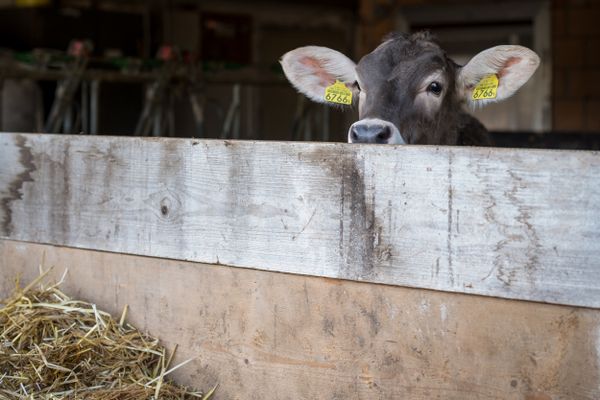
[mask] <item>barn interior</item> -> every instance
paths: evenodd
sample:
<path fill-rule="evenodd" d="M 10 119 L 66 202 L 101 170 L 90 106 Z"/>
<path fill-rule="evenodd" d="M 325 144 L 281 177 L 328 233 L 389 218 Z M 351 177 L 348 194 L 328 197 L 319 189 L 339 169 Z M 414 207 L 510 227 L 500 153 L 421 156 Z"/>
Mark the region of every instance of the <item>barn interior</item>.
<path fill-rule="evenodd" d="M 123 135 L 295 141 L 346 141 L 347 128 L 357 117 L 357 110 L 343 111 L 311 102 L 291 88 L 282 72 L 278 59 L 289 50 L 309 44 L 332 47 L 357 60 L 377 46 L 388 32 L 430 30 L 453 59 L 461 64 L 480 51 L 497 44 L 521 44 L 539 53 L 542 63 L 532 79 L 511 100 L 471 111 L 490 129 L 498 146 L 576 149 L 600 149 L 600 24 L 600 3 L 592 0 L 317 0 L 300 1 L 284 0 L 1 0 L 0 5 L 0 130 L 11 132 L 38 132 L 101 135 Z"/>

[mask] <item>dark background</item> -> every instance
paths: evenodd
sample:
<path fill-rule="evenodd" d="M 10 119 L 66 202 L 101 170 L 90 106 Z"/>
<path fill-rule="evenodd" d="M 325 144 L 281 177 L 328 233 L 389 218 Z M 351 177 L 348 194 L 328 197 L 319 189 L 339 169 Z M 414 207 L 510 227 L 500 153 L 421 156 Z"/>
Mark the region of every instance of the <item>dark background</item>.
<path fill-rule="evenodd" d="M 357 60 L 375 47 L 386 33 L 393 30 L 414 31 L 427 28 L 437 35 L 446 50 L 463 62 L 479 51 L 497 44 L 517 43 L 533 48 L 542 58 L 543 64 L 522 94 L 497 107 L 477 112 L 477 116 L 492 130 L 498 145 L 507 146 L 599 149 L 600 142 L 600 2 L 589 0 L 515 1 L 356 0 L 290 1 L 193 1 L 11 0 L 0 2 L 0 46 L 2 50 L 2 130 L 41 131 L 53 104 L 58 78 L 44 73 L 66 71 L 70 61 L 61 61 L 72 39 L 90 40 L 94 46 L 86 70 L 114 72 L 120 79 L 99 79 L 96 134 L 133 135 L 144 105 L 146 88 L 158 79 L 164 65 L 155 60 L 162 45 L 172 46 L 178 53 L 176 73 L 166 88 L 161 104 L 164 114 L 163 125 L 150 134 L 186 137 L 232 137 L 244 139 L 311 140 L 345 141 L 347 126 L 357 118 L 355 111 L 342 112 L 304 101 L 285 80 L 278 64 L 279 56 L 295 47 L 312 44 L 332 47 Z M 78 86 L 71 103 L 72 133 L 90 133 L 87 94 Z M 205 121 L 200 128 L 193 116 L 189 93 L 192 88 L 202 95 Z M 234 86 L 238 82 L 239 113 L 232 130 L 224 132 L 225 119 L 235 95 Z M 60 61 L 41 67 L 33 55 L 40 51 L 56 56 Z M 130 68 L 133 59 L 143 67 Z"/>

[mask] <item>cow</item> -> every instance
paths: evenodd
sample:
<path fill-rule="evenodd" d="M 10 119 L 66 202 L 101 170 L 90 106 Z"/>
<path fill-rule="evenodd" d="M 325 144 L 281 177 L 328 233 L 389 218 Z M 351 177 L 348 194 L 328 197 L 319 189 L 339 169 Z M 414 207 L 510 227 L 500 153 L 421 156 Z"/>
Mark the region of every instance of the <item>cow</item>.
<path fill-rule="evenodd" d="M 391 33 L 374 51 L 364 56 L 357 64 L 343 54 L 330 48 L 315 46 L 300 47 L 285 54 L 280 61 L 285 75 L 297 90 L 316 102 L 346 107 L 358 104 L 359 120 L 351 125 L 348 131 L 348 143 L 465 145 L 480 146 L 491 145 L 489 134 L 484 126 L 464 109 L 472 108 L 503 100 L 514 94 L 532 75 L 538 67 L 540 60 L 536 53 L 525 47 L 514 45 L 502 45 L 493 47 L 476 54 L 466 65 L 461 66 L 451 60 L 429 32 L 419 32 L 412 34 Z"/>

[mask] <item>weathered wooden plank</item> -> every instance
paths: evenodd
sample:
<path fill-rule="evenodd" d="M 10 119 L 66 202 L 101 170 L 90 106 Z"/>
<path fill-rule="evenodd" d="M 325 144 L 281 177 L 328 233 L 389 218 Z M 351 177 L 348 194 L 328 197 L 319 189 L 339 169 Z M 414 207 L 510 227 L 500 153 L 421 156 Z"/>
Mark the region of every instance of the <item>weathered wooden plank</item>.
<path fill-rule="evenodd" d="M 254 270 L 0 240 L 0 298 L 14 290 L 13 278 L 21 274 L 23 284 L 37 276 L 39 262 L 55 266 L 53 278 L 58 280 L 66 267 L 68 272 L 62 289 L 71 295 L 94 303 L 118 317 L 126 303 L 130 308 L 130 322 L 158 337 L 171 349 L 178 343 L 177 362 L 197 357 L 175 374 L 181 383 L 207 388 L 219 383 L 216 399 L 354 399 L 535 400 L 595 400 L 600 398 L 600 310 L 543 304 L 293 275 Z"/>
<path fill-rule="evenodd" d="M 1 134 L 0 139 L 0 236 L 10 239 L 294 273 L 581 306 L 600 307 L 600 155 L 596 152 L 403 146 L 354 146 L 343 144 L 206 141 L 173 139 Z"/>

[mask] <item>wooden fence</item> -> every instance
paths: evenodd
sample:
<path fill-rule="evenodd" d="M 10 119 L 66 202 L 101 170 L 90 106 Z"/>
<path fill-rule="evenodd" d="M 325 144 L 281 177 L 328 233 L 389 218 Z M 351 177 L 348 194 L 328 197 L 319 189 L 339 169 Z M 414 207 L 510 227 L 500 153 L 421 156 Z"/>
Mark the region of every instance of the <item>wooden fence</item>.
<path fill-rule="evenodd" d="M 17 271 L 32 277 L 41 259 L 69 267 L 72 278 L 67 287 L 115 312 L 126 303 L 138 308 L 137 323 L 202 359 L 178 375 L 187 383 L 221 382 L 221 398 L 407 398 L 600 399 L 600 154 L 596 152 L 414 146 L 393 146 L 20 134 L 0 134 L 0 268 L 0 293 L 7 292 Z"/>

